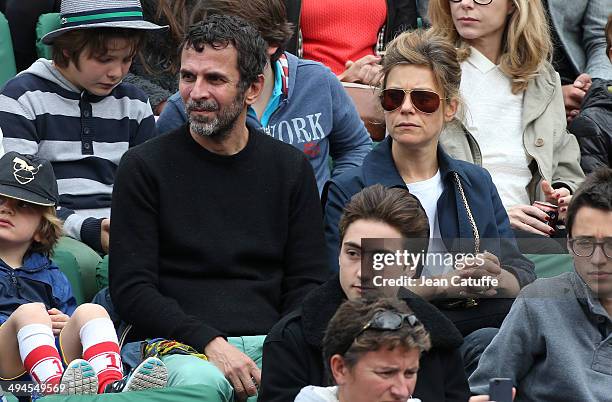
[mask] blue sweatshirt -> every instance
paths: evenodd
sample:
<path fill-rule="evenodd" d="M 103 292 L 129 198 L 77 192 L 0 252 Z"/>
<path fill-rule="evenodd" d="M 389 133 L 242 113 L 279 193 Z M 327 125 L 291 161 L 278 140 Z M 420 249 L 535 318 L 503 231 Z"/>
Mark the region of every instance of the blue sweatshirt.
<path fill-rule="evenodd" d="M 277 108 L 268 115 L 264 113 L 268 123 L 264 128 L 253 112 L 248 115 L 250 125 L 258 127 L 270 136 L 292 145 L 305 153 L 314 170 L 320 193 L 328 180 L 353 167 L 360 166 L 364 157 L 371 150 L 371 139 L 352 101 L 336 77 L 328 68 L 317 62 L 299 59 L 288 52 L 275 65 L 275 88 L 273 93 L 278 93 L 281 84 L 280 97 Z M 181 96 L 177 93 L 170 97 L 157 122 L 157 128 L 160 133 L 168 132 L 186 123 L 187 118 Z M 333 169 L 330 173 L 328 157 L 333 159 Z M 274 95 L 270 102 L 276 102 Z"/>

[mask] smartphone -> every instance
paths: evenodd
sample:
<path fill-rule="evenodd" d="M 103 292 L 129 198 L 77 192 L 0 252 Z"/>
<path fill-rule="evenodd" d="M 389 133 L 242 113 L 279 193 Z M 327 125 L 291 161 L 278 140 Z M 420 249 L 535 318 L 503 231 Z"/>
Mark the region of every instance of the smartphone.
<path fill-rule="evenodd" d="M 492 378 L 489 382 L 489 400 L 497 402 L 512 402 L 512 380 L 509 378 Z"/>

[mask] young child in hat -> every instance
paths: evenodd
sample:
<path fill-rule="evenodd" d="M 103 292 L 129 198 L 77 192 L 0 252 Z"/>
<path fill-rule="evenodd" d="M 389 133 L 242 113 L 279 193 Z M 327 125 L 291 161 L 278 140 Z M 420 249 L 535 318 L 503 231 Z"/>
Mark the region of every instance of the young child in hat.
<path fill-rule="evenodd" d="M 156 134 L 153 112 L 144 91 L 123 81 L 136 54 L 145 31 L 165 28 L 143 20 L 142 8 L 139 0 L 63 0 L 61 4 L 61 28 L 49 33 L 42 38 L 42 42 L 52 46 L 52 61 L 40 58 L 26 70 L 6 83 L 0 94 L 0 125 L 5 131 L 4 150 L 36 155 L 51 161 L 58 179 L 61 208 L 58 212 L 67 235 L 83 242 L 102 253 L 107 252 L 111 196 L 116 168 L 123 153 L 129 148 L 145 141 Z"/>
<path fill-rule="evenodd" d="M 112 322 L 103 307 L 93 304 L 83 304 L 77 308 L 68 280 L 49 258 L 62 230 L 60 220 L 56 217 L 55 208 L 58 198 L 57 184 L 50 162 L 35 156 L 9 152 L 0 159 L 0 379 L 14 379 L 27 372 L 38 385 L 33 390 L 42 394 L 57 393 L 65 394 L 114 392 L 164 386 L 167 379 L 167 369 L 159 359 L 149 358 L 139 365 L 131 376 L 124 381 L 118 341 Z M 60 354 L 70 363 L 65 370 Z"/>

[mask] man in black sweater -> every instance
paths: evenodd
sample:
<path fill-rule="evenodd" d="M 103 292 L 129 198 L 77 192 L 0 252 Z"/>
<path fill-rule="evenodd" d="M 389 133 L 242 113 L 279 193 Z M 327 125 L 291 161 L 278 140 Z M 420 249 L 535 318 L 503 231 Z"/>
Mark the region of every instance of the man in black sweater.
<path fill-rule="evenodd" d="M 312 168 L 301 152 L 246 125 L 247 106 L 253 104 L 263 87 L 263 69 L 267 59 L 266 44 L 256 30 L 239 18 L 226 16 L 213 16 L 190 27 L 182 50 L 179 88 L 189 117 L 189 124 L 169 134 L 158 137 L 127 152 L 119 165 L 113 196 L 110 257 L 110 293 L 116 309 L 123 320 L 133 325 L 129 339 L 160 337 L 186 343 L 207 356 L 208 362 L 193 356 L 174 355 L 165 357 L 169 370 L 170 384 L 186 384 L 184 372 L 196 383 L 210 383 L 219 394 L 204 400 L 230 400 L 234 391 L 241 400 L 255 394 L 261 373 L 253 359 L 230 343 L 234 337 L 265 335 L 280 318 L 297 307 L 307 292 L 325 280 L 330 273 L 327 267 L 319 196 Z"/>

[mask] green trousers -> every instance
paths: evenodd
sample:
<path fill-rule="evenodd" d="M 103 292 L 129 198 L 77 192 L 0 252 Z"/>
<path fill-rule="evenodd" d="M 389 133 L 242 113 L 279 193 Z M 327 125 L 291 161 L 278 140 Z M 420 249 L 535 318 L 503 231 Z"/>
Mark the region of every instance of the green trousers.
<path fill-rule="evenodd" d="M 232 385 L 225 377 L 221 371 L 213 364 L 197 357 L 185 355 L 170 355 L 161 357 L 168 369 L 168 387 L 198 384 L 202 386 L 202 401 L 219 402 L 234 402 L 234 391 Z M 251 358 L 261 370 L 262 364 L 262 349 L 265 336 L 259 336 L 230 337 L 227 339 L 229 343 Z M 257 402 L 257 396 L 249 397 L 247 402 Z"/>

